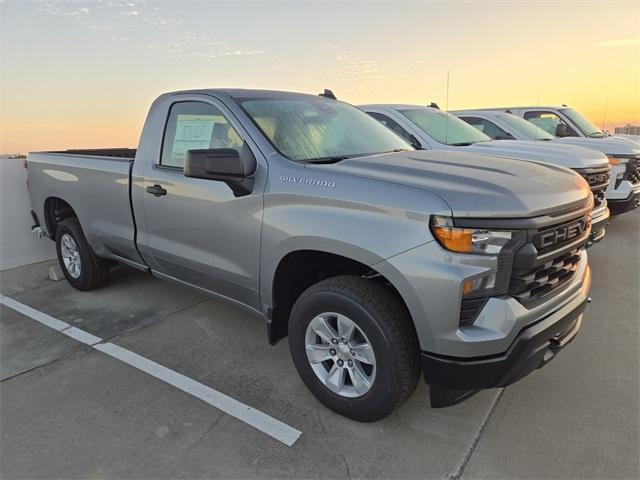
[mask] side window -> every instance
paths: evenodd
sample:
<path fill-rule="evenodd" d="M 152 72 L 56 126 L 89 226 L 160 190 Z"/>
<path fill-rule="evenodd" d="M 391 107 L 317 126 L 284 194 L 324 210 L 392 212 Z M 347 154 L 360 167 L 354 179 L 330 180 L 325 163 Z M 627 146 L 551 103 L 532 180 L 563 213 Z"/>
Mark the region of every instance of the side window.
<path fill-rule="evenodd" d="M 495 140 L 500 140 L 513 139 L 513 136 L 490 121 L 488 120 L 476 117 L 459 117 L 464 121 L 474 127 L 478 130 L 482 132 L 491 138 Z"/>
<path fill-rule="evenodd" d="M 412 144 L 415 140 L 412 135 L 408 132 L 397 122 L 386 115 L 380 113 L 372 112 L 367 112 L 370 116 L 377 120 L 382 124 L 397 134 L 405 140 Z"/>
<path fill-rule="evenodd" d="M 567 125 L 565 121 L 555 113 L 547 111 L 529 111 L 524 114 L 524 118 L 552 135 L 560 137 L 573 136 L 578 136 L 574 129 Z"/>
<path fill-rule="evenodd" d="M 160 165 L 170 167 L 183 168 L 187 151 L 193 149 L 222 148 L 233 148 L 238 149 L 242 148 L 243 141 L 238 133 L 228 121 L 221 111 L 212 105 L 200 102 L 179 102 L 171 106 L 165 130 L 160 161 Z"/>

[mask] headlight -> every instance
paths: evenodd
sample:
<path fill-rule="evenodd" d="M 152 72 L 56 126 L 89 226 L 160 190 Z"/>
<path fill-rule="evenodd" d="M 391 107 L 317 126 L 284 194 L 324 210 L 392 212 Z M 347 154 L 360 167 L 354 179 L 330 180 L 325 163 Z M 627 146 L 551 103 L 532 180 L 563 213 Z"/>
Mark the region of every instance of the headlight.
<path fill-rule="evenodd" d="M 504 230 L 496 230 L 474 229 L 455 227 L 452 218 L 448 217 L 432 216 L 430 226 L 433 233 L 441 246 L 450 251 L 461 253 L 493 255 L 497 255 L 512 238 L 512 232 Z"/>
<path fill-rule="evenodd" d="M 624 165 L 626 169 L 626 165 L 629 161 L 629 158 L 621 157 L 619 156 L 607 155 L 609 162 L 612 166 L 623 165 Z"/>

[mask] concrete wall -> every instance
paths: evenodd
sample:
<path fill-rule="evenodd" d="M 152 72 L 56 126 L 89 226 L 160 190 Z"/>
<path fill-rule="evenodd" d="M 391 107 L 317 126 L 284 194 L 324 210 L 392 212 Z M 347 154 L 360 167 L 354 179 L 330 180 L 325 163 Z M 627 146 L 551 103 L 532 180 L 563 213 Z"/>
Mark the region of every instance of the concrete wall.
<path fill-rule="evenodd" d="M 30 215 L 31 208 L 26 183 L 26 171 L 23 167 L 22 159 L 0 158 L 0 271 L 19 266 L 51 259 L 56 257 L 54 243 L 47 238 L 37 239 L 30 229 L 33 222 Z"/>

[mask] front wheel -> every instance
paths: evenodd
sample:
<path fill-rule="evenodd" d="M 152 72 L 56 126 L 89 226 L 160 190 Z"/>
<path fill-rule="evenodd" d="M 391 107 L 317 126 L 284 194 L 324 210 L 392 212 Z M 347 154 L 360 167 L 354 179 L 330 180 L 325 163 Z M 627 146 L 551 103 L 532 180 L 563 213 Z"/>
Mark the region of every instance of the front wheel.
<path fill-rule="evenodd" d="M 401 405 L 415 390 L 420 373 L 419 346 L 413 325 L 406 310 L 392 293 L 373 281 L 354 276 L 339 276 L 322 281 L 304 291 L 293 307 L 289 322 L 289 346 L 295 366 L 305 384 L 317 399 L 331 409 L 351 419 L 368 422 L 384 418 Z"/>

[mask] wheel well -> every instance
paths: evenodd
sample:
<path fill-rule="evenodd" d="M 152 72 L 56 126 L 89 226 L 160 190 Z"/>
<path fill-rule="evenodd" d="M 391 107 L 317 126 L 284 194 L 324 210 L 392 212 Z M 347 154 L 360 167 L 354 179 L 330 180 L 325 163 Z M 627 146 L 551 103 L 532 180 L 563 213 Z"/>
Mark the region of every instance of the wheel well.
<path fill-rule="evenodd" d="M 76 213 L 70 205 L 65 201 L 57 197 L 49 197 L 45 202 L 44 212 L 47 231 L 50 237 L 55 240 L 56 233 L 58 225 L 61 221 L 67 218 L 77 217 Z"/>
<path fill-rule="evenodd" d="M 272 291 L 273 305 L 269 321 L 269 343 L 274 344 L 279 340 L 287 336 L 289 315 L 296 300 L 306 289 L 322 280 L 339 275 L 355 275 L 370 279 L 384 286 L 396 296 L 405 309 L 406 304 L 397 290 L 385 277 L 367 265 L 346 257 L 321 251 L 304 250 L 289 253 L 280 262 L 275 272 Z"/>

